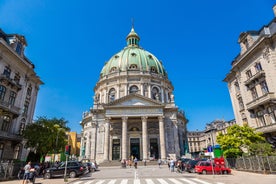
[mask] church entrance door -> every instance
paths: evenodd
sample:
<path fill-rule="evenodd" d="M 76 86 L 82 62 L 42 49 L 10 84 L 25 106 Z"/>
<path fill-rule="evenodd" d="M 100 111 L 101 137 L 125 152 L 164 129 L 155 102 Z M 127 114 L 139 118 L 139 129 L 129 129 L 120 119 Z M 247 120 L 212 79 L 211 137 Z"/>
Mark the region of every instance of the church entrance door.
<path fill-rule="evenodd" d="M 140 139 L 138 138 L 131 138 L 130 141 L 130 147 L 131 155 L 135 157 L 134 158 L 136 157 L 139 161 L 140 157 Z"/>
<path fill-rule="evenodd" d="M 112 160 L 119 160 L 120 158 L 120 139 L 113 139 L 112 152 Z"/>

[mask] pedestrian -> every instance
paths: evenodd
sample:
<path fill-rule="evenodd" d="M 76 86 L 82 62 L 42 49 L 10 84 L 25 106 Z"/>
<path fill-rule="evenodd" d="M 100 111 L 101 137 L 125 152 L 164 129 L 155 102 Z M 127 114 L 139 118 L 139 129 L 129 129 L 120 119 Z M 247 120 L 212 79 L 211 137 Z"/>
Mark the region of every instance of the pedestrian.
<path fill-rule="evenodd" d="M 137 164 L 138 160 L 135 156 L 134 163 L 135 169 L 137 169 Z"/>
<path fill-rule="evenodd" d="M 29 177 L 30 176 L 31 162 L 29 161 L 24 167 L 24 172 L 22 184 L 28 183 Z"/>
<path fill-rule="evenodd" d="M 159 158 L 158 161 L 159 169 L 161 166 L 162 160 Z"/>
<path fill-rule="evenodd" d="M 173 159 L 171 159 L 170 162 L 170 168 L 171 172 L 174 172 L 175 163 Z"/>

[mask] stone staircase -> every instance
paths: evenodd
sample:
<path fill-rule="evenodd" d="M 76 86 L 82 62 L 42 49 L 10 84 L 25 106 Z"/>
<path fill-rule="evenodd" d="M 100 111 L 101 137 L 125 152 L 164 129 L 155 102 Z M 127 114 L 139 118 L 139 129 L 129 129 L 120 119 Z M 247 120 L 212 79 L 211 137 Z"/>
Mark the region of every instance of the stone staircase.
<path fill-rule="evenodd" d="M 121 161 L 115 160 L 111 160 L 113 161 L 105 161 L 99 164 L 99 167 L 122 167 L 122 165 Z M 152 165 L 156 165 L 156 166 L 158 165 L 157 161 L 147 161 L 146 164 L 146 166 Z M 142 161 L 138 161 L 138 166 L 145 166 L 144 162 Z M 132 163 L 132 167 L 133 165 L 135 163 Z"/>

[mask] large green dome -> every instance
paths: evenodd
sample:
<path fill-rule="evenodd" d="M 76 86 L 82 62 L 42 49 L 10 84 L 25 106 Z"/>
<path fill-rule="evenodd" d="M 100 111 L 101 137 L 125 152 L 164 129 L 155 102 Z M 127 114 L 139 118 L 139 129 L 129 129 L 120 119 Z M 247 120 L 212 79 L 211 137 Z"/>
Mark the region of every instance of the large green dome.
<path fill-rule="evenodd" d="M 127 41 L 127 47 L 126 47 L 122 50 L 110 58 L 108 62 L 107 61 L 103 68 L 100 75 L 103 77 L 110 74 L 115 72 L 136 71 L 155 73 L 164 76 L 162 77 L 167 77 L 167 75 L 161 61 L 158 60 L 154 55 L 138 46 L 140 45 L 139 44 L 140 39 L 138 35 L 134 30 L 133 28 L 132 28 L 126 39 Z"/>

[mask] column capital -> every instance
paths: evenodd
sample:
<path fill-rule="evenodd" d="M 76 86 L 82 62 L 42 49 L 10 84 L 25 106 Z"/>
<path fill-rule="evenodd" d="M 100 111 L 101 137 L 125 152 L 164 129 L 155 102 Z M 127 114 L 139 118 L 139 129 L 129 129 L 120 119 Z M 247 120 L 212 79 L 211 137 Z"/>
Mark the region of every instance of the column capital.
<path fill-rule="evenodd" d="M 141 117 L 142 121 L 142 122 L 146 122 L 148 118 L 147 116 L 143 116 Z"/>
<path fill-rule="evenodd" d="M 165 116 L 158 116 L 158 118 L 159 122 L 164 120 Z"/>
<path fill-rule="evenodd" d="M 122 119 L 123 121 L 127 121 L 128 120 L 128 116 L 123 116 Z"/>

